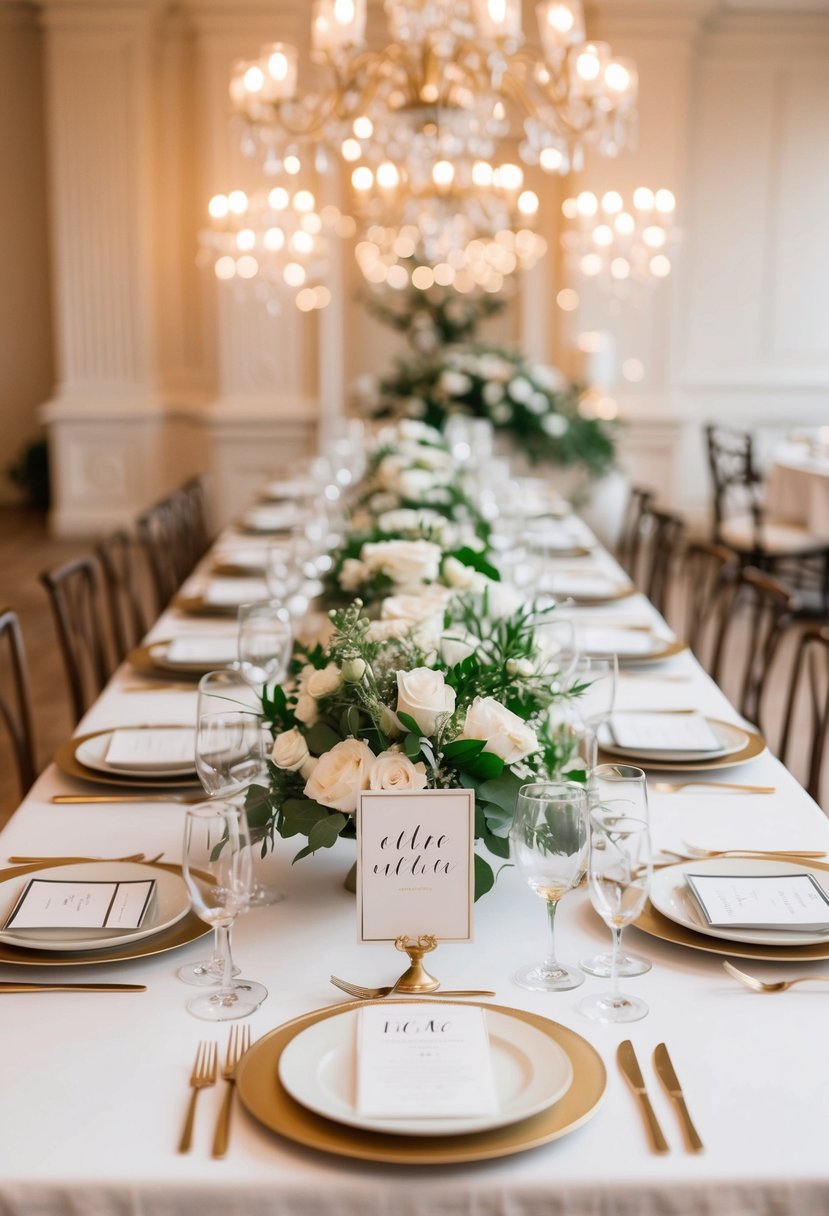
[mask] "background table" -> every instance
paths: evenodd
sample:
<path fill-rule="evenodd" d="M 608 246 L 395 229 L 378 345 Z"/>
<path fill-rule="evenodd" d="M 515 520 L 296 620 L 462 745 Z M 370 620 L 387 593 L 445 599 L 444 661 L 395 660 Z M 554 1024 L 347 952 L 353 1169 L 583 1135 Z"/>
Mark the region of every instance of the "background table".
<path fill-rule="evenodd" d="M 766 508 L 769 516 L 782 522 L 796 524 L 805 528 L 815 537 L 829 542 L 829 455 L 812 455 L 805 445 L 791 443 L 777 449 L 767 476 L 766 495 Z"/>

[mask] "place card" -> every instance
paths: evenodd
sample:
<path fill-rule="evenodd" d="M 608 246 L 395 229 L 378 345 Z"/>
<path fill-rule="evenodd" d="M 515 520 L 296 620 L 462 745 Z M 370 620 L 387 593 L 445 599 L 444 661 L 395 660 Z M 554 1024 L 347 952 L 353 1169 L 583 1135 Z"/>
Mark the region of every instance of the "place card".
<path fill-rule="evenodd" d="M 609 720 L 608 727 L 613 740 L 617 746 L 631 750 L 709 752 L 722 751 L 722 743 L 704 716 L 698 713 L 663 713 L 656 712 L 615 712 Z"/>
<path fill-rule="evenodd" d="M 414 938 L 429 934 L 443 941 L 472 941 L 474 885 L 474 794 L 472 790 L 456 789 L 399 792 L 365 791 L 361 795 L 357 813 L 358 858 L 357 895 L 359 941 L 393 941 L 404 934 Z"/>
<path fill-rule="evenodd" d="M 696 874 L 685 872 L 685 880 L 703 916 L 710 927 L 801 931 L 806 932 L 829 932 L 829 897 L 815 878 L 810 873 L 749 875 Z"/>
<path fill-rule="evenodd" d="M 4 925 L 5 929 L 91 929 L 132 930 L 140 927 L 155 893 L 156 880 L 100 881 L 67 881 L 34 878 L 30 880 Z"/>
<path fill-rule="evenodd" d="M 220 665 L 235 662 L 238 652 L 238 644 L 235 636 L 197 637 L 175 638 L 166 649 L 165 658 L 168 663 L 181 664 L 207 663 Z"/>
<path fill-rule="evenodd" d="M 202 595 L 203 602 L 208 605 L 227 607 L 237 607 L 244 603 L 264 601 L 269 598 L 269 593 L 266 583 L 260 579 L 234 578 L 230 579 L 214 579 L 208 583 Z"/>
<path fill-rule="evenodd" d="M 474 1006 L 417 1003 L 389 1007 L 367 1006 L 359 1011 L 357 1038 L 357 1111 L 364 1116 L 380 1118 L 472 1117 L 494 1113 L 498 1108 L 484 1010 Z"/>
<path fill-rule="evenodd" d="M 576 644 L 579 651 L 584 654 L 591 655 L 645 656 L 650 655 L 665 647 L 665 642 L 646 629 L 640 630 L 635 629 L 586 627 L 576 630 Z"/>
<path fill-rule="evenodd" d="M 106 763 L 113 768 L 145 769 L 149 771 L 160 771 L 194 765 L 195 747 L 195 731 L 190 728 L 165 727 L 156 729 L 126 728 L 113 731 L 105 757 Z"/>

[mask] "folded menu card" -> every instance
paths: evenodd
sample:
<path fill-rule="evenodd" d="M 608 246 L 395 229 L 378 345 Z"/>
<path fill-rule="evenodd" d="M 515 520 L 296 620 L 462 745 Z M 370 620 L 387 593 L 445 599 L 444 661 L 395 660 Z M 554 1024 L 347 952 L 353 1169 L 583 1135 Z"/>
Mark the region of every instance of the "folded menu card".
<path fill-rule="evenodd" d="M 113 768 L 145 769 L 149 771 L 164 770 L 194 765 L 195 745 L 195 730 L 187 728 L 162 727 L 154 729 L 125 728 L 113 731 L 106 755 L 106 763 Z"/>
<path fill-rule="evenodd" d="M 231 579 L 215 579 L 208 583 L 202 597 L 205 603 L 220 606 L 237 606 L 244 603 L 261 601 L 268 598 L 268 587 L 262 579 L 233 578 Z"/>
<path fill-rule="evenodd" d="M 155 893 L 155 880 L 103 881 L 65 881 L 34 878 L 29 882 L 4 925 L 5 929 L 43 929 L 50 928 L 130 930 L 140 928 Z"/>
<path fill-rule="evenodd" d="M 237 638 L 234 634 L 227 636 L 200 636 L 182 637 L 172 640 L 166 651 L 165 658 L 168 663 L 194 663 L 227 664 L 236 661 L 238 650 Z"/>
<path fill-rule="evenodd" d="M 829 932 L 829 897 L 811 873 L 797 873 L 753 875 L 696 874 L 686 873 L 685 880 L 709 926 L 716 928 L 737 928 Z"/>
<path fill-rule="evenodd" d="M 722 743 L 706 719 L 699 713 L 663 713 L 656 712 L 615 712 L 610 719 L 608 725 L 613 741 L 617 746 L 629 749 L 645 749 L 650 751 L 695 752 L 722 751 Z"/>
<path fill-rule="evenodd" d="M 624 590 L 624 585 L 600 574 L 592 575 L 583 575 L 566 572 L 559 575 L 553 574 L 551 583 L 554 593 L 560 595 L 584 596 L 589 597 L 608 596 L 617 594 Z"/>
<path fill-rule="evenodd" d="M 370 1006 L 360 1009 L 357 1034 L 357 1111 L 363 1115 L 377 1117 L 472 1117 L 496 1112 L 497 1102 L 484 1011 L 480 1007 L 417 1002 L 396 1006 Z"/>
<path fill-rule="evenodd" d="M 266 506 L 250 509 L 244 517 L 245 524 L 249 527 L 261 530 L 279 530 L 288 529 L 296 525 L 300 519 L 300 514 L 292 504 L 270 507 Z"/>
<path fill-rule="evenodd" d="M 582 653 L 590 655 L 615 654 L 621 656 L 646 656 L 664 648 L 665 642 L 646 629 L 637 629 L 586 627 L 575 631 L 577 647 Z"/>

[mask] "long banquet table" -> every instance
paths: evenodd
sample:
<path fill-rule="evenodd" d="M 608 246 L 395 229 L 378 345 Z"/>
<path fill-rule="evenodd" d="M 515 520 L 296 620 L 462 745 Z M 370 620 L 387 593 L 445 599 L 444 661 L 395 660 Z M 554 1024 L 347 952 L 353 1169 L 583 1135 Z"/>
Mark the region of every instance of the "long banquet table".
<path fill-rule="evenodd" d="M 601 1026 L 587 1021 L 575 1008 L 582 997 L 607 983 L 591 977 L 575 992 L 531 995 L 510 980 L 515 966 L 543 952 L 543 908 L 511 870 L 476 907 L 474 945 L 440 946 L 432 967 L 448 987 L 493 987 L 497 1004 L 530 1010 L 561 1022 L 589 1040 L 602 1056 L 609 1075 L 605 1099 L 591 1121 L 549 1145 L 482 1164 L 417 1168 L 369 1164 L 315 1153 L 270 1133 L 237 1106 L 228 1158 L 213 1161 L 209 1149 L 222 1086 L 201 1094 L 193 1151 L 176 1154 L 196 1044 L 202 1038 L 226 1039 L 226 1029 L 196 1021 L 183 1008 L 191 990 L 176 978 L 177 966 L 204 955 L 207 937 L 175 952 L 104 967 L 72 967 L 69 980 L 145 982 L 149 991 L 136 995 L 39 994 L 2 996 L 4 1133 L 0 1139 L 0 1212 L 17 1216 L 94 1212 L 96 1216 L 271 1213 L 281 1216 L 459 1216 L 647 1215 L 654 1213 L 826 1213 L 829 1209 L 827 992 L 815 986 L 768 997 L 749 992 L 725 974 L 719 958 L 626 930 L 626 945 L 654 961 L 651 973 L 624 983 L 649 1003 L 650 1015 L 631 1026 Z M 390 946 L 357 946 L 353 899 L 341 883 L 355 856 L 350 841 L 291 866 L 296 841 L 281 842 L 266 868 L 287 894 L 283 903 L 244 915 L 234 930 L 235 955 L 243 973 L 266 983 L 270 996 L 250 1020 L 255 1038 L 291 1018 L 342 999 L 327 979 L 332 972 L 365 983 L 389 983 L 400 969 Z M 776 786 L 774 795 L 651 794 L 654 848 L 730 837 L 740 845 L 829 849 L 827 818 L 769 752 L 751 763 L 713 775 L 715 779 Z M 140 851 L 178 862 L 184 809 L 175 804 L 52 805 L 54 793 L 90 790 L 50 766 L 2 833 L 2 856 L 31 853 L 114 856 Z M 715 716 L 739 722 L 737 713 L 688 652 L 619 680 L 618 707 L 695 707 Z M 122 724 L 193 722 L 195 692 L 129 691 L 142 681 L 124 666 L 80 724 L 79 733 Z M 607 944 L 608 934 L 582 889 L 564 898 L 556 925 L 560 956 L 573 962 Z M 638 1108 L 615 1063 L 616 1046 L 631 1037 L 672 1152 L 662 1158 L 650 1152 Z M 707 1150 L 699 1157 L 686 1153 L 674 1111 L 652 1072 L 652 1049 L 666 1040 Z M 642 596 L 583 614 L 625 620 L 659 617 Z M 171 609 L 154 626 L 152 638 L 204 631 L 205 624 Z M 768 977 L 824 968 L 751 962 L 745 969 Z M 5 967 L 1 977 L 52 981 L 54 969 Z M 210 629 L 234 631 L 233 621 L 210 621 Z M 594 564 L 612 569 L 612 558 L 599 551 Z"/>

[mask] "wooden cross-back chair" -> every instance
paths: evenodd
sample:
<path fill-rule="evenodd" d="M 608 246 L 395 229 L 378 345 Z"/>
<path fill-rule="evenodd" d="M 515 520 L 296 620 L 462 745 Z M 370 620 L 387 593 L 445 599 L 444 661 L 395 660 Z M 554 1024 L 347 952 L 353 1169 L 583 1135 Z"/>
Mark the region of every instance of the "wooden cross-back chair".
<path fill-rule="evenodd" d="M 724 588 L 731 585 L 739 567 L 737 555 L 731 550 L 714 542 L 694 541 L 685 547 L 682 570 L 685 587 L 685 608 L 682 635 L 696 656 L 701 662 L 707 633 L 720 595 Z"/>
<path fill-rule="evenodd" d="M 101 586 L 100 567 L 92 555 L 76 559 L 40 575 L 40 580 L 49 595 L 66 672 L 75 723 L 81 718 L 93 699 L 102 690 L 114 667 L 109 638 L 110 628 Z"/>
<path fill-rule="evenodd" d="M 680 516 L 667 512 L 653 510 L 651 514 L 651 526 L 645 544 L 643 557 L 644 571 L 643 589 L 652 603 L 663 616 L 667 615 L 668 602 L 678 561 L 681 556 L 685 537 L 685 522 Z"/>
<path fill-rule="evenodd" d="M 137 535 L 145 553 L 152 580 L 156 611 L 160 613 L 166 608 L 180 586 L 187 572 L 183 569 L 184 561 L 181 551 L 181 536 L 174 503 L 168 498 L 154 505 L 136 520 Z"/>
<path fill-rule="evenodd" d="M 656 496 L 652 490 L 634 485 L 631 489 L 616 551 L 617 559 L 633 580 L 637 580 L 641 552 Z"/>
<path fill-rule="evenodd" d="M 4 676 L 3 684 L 0 688 L 0 713 L 10 740 L 21 796 L 25 795 L 35 779 L 37 772 L 32 721 L 31 697 L 25 652 L 17 613 L 10 609 L 0 610 L 0 653 Z"/>
<path fill-rule="evenodd" d="M 135 547 L 133 539 L 126 530 L 118 530 L 97 545 L 95 551 L 103 571 L 105 591 L 109 608 L 116 659 L 122 662 L 129 650 L 140 642 L 147 630 L 147 623 L 141 599 L 135 565 Z"/>
<path fill-rule="evenodd" d="M 829 626 L 809 628 L 801 634 L 791 672 L 778 754 L 781 761 L 787 764 L 795 738 L 804 739 L 804 723 L 807 752 L 805 788 L 820 805 L 821 778 L 829 740 Z"/>

